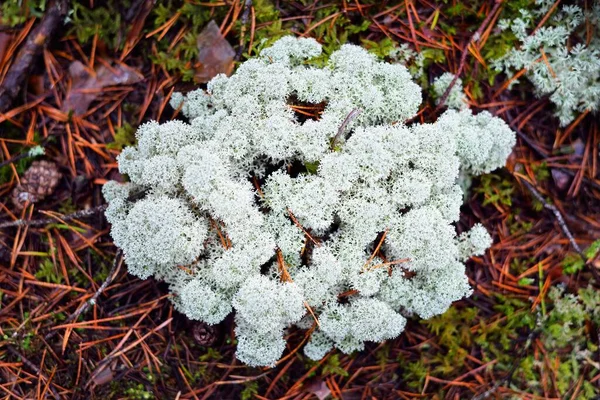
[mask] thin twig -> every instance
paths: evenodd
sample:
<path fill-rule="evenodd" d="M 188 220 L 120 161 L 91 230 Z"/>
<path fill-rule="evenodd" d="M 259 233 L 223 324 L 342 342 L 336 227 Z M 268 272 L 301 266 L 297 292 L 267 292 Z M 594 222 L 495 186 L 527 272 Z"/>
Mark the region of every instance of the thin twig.
<path fill-rule="evenodd" d="M 62 324 L 67 324 L 76 320 L 79 316 L 87 311 L 90 306 L 95 305 L 99 297 L 104 291 L 112 282 L 123 261 L 123 257 L 122 250 L 118 249 L 110 271 L 109 272 L 107 277 L 102 284 L 91 298 L 78 307 L 76 311 L 69 316 Z M 47 341 L 53 338 L 59 331 L 57 330 L 53 330 L 46 335 L 44 339 Z"/>
<path fill-rule="evenodd" d="M 521 131 L 518 126 L 511 113 L 511 110 L 506 110 L 506 116 L 508 120 L 510 126 L 520 139 L 524 141 L 534 153 L 538 155 L 542 160 L 546 160 L 550 152 L 544 148 L 540 148 L 539 144 L 536 143 Z M 593 179 L 583 176 L 583 182 L 600 191 L 600 184 L 596 183 Z M 568 175 L 573 178 L 575 177 L 576 174 L 577 173 L 567 168 L 552 167 L 556 170 Z M 506 100 L 505 96 L 500 98 L 503 100 Z"/>
<path fill-rule="evenodd" d="M 452 89 L 456 83 L 463 71 L 466 63 L 466 59 L 469 52 L 468 50 L 470 46 L 478 42 L 481 38 L 483 33 L 487 26 L 502 4 L 502 0 L 496 0 L 494 7 L 492 9 L 488 14 L 476 32 L 472 36 L 465 46 L 462 53 L 460 61 L 458 70 L 453 79 L 449 85 L 440 99 L 439 103 L 436 108 L 434 112 L 438 112 L 444 105 Z"/>
<path fill-rule="evenodd" d="M 535 187 L 525 179 L 522 179 L 521 181 L 533 195 L 537 200 L 541 202 L 546 209 L 552 211 L 562 231 L 566 235 L 575 251 L 585 259 L 586 258 L 581 248 L 576 242 L 574 237 L 570 231 L 560 211 L 557 207 L 552 204 L 548 203 Z"/>
<path fill-rule="evenodd" d="M 0 223 L 0 229 L 3 229 L 11 227 L 30 226 L 42 226 L 53 223 L 58 221 L 54 218 L 49 218 L 45 219 L 29 220 L 20 219 L 13 221 L 6 222 Z M 103 204 L 86 210 L 81 210 L 65 216 L 61 218 L 63 221 L 67 221 L 91 216 L 105 211 L 108 206 L 107 204 Z"/>
<path fill-rule="evenodd" d="M 149 336 L 154 333 L 162 329 L 173 321 L 173 317 L 170 317 L 159 325 L 146 333 L 130 344 L 121 350 L 115 351 L 115 349 L 97 364 L 96 368 L 93 372 L 91 376 L 85 386 L 86 389 L 93 383 L 95 378 L 102 372 L 113 359 L 120 356 L 124 354 L 145 340 Z"/>
<path fill-rule="evenodd" d="M 322 246 L 321 245 L 317 240 L 312 237 L 308 231 L 304 229 L 304 228 L 299 222 L 295 216 L 292 212 L 290 208 L 287 208 L 288 213 L 292 221 L 298 228 L 302 230 L 305 235 L 318 247 Z"/>
<path fill-rule="evenodd" d="M 280 249 L 276 250 L 278 265 L 280 270 L 281 276 L 281 280 L 284 282 L 294 282 L 290 275 L 285 266 L 285 261 L 282 253 Z M 320 328 L 321 326 L 319 320 L 306 300 L 303 300 L 304 305 L 311 315 L 315 321 L 316 325 Z"/>
<path fill-rule="evenodd" d="M 544 208 L 552 211 L 561 229 L 578 255 L 580 256 L 590 270 L 596 282 L 600 282 L 600 275 L 595 266 L 590 263 L 584 252 L 575 240 L 575 239 L 568 227 L 559 209 L 552 204 L 548 203 L 535 187 L 531 183 L 524 179 L 521 180 L 534 197 L 543 204 Z"/>
<path fill-rule="evenodd" d="M 269 370 L 257 376 L 245 376 L 245 377 L 234 375 L 230 375 L 233 377 L 239 379 L 227 381 L 220 381 L 214 382 L 214 385 L 219 385 L 238 384 L 242 384 L 260 379 L 266 376 L 272 372 L 273 371 Z"/>
<path fill-rule="evenodd" d="M 245 42 L 244 40 L 250 12 L 252 5 L 252 0 L 245 0 L 244 8 L 241 20 L 240 42 L 235 58 L 236 61 L 239 61 L 245 49 Z"/>
<path fill-rule="evenodd" d="M 36 374 L 41 377 L 46 381 L 48 381 L 48 378 L 44 376 L 44 375 L 40 369 L 22 354 L 14 347 L 8 343 L 6 346 L 7 350 L 15 356 L 21 359 L 22 363 L 32 370 Z M 61 399 L 61 398 L 53 386 L 49 383 L 48 385 L 55 399 Z"/>
<path fill-rule="evenodd" d="M 25 152 L 18 154 L 2 162 L 0 162 L 0 168 L 5 167 L 3 166 L 7 165 L 11 163 L 14 163 L 24 158 L 32 157 L 31 156 L 29 151 L 25 151 Z"/>
<path fill-rule="evenodd" d="M 486 399 L 498 390 L 498 388 L 502 386 L 511 380 L 514 374 L 525 354 L 531 345 L 535 337 L 539 335 L 541 327 L 541 320 L 540 315 L 538 312 L 536 315 L 536 325 L 529 333 L 526 340 L 525 344 L 513 362 L 511 368 L 505 377 L 499 380 L 497 380 L 491 388 L 480 394 L 473 397 L 472 400 L 482 400 Z"/>
<path fill-rule="evenodd" d="M 352 122 L 362 111 L 361 109 L 357 108 L 352 110 L 351 110 L 349 114 L 348 114 L 340 126 L 337 133 L 333 139 L 330 146 L 331 150 L 334 150 L 336 144 L 339 139 L 339 138 L 343 136 L 346 129 L 350 122 Z"/>
<path fill-rule="evenodd" d="M 23 152 L 19 154 L 15 155 L 8 159 L 4 161 L 0 162 L 0 168 L 5 166 L 6 165 L 17 162 L 18 161 L 25 158 L 33 158 L 37 156 L 36 154 L 32 154 L 32 149 L 34 149 L 38 146 L 34 146 L 34 147 Z M 40 146 L 42 145 L 37 145 Z"/>
<path fill-rule="evenodd" d="M 14 58 L 15 60 L 7 72 L 3 81 L 0 85 L 0 113 L 5 112 L 11 105 L 16 96 L 20 91 L 23 84 L 29 76 L 29 72 L 33 67 L 37 58 L 52 36 L 54 31 L 59 27 L 68 11 L 67 0 L 55 0 L 49 7 L 41 22 L 32 30 L 23 46 Z"/>
<path fill-rule="evenodd" d="M 369 269 L 369 265 L 372 261 L 379 251 L 384 242 L 386 237 L 389 230 L 389 228 L 386 228 L 381 237 L 375 249 L 369 258 L 362 267 L 361 269 L 361 273 L 365 272 Z"/>

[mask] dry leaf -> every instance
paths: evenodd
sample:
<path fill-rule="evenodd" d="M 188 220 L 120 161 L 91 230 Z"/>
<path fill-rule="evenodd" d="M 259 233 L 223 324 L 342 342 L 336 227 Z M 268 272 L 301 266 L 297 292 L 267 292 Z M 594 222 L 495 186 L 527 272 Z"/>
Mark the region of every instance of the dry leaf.
<path fill-rule="evenodd" d="M 98 372 L 95 376 L 94 374 L 93 380 L 94 384 L 99 386 L 108 383 L 112 382 L 114 378 L 114 374 L 110 368 L 106 367 Z"/>
<path fill-rule="evenodd" d="M 331 393 L 330 389 L 322 379 L 314 380 L 307 385 L 306 388 L 307 391 L 313 393 L 319 400 L 323 400 L 327 398 Z"/>
<path fill-rule="evenodd" d="M 198 83 L 205 83 L 209 81 L 218 74 L 223 73 L 227 75 L 231 74 L 233 70 L 233 62 L 235 55 L 235 51 L 229 43 L 223 36 L 215 21 L 211 20 L 201 33 L 197 36 L 197 45 L 199 49 L 199 53 L 198 60 L 201 65 L 197 70 L 193 79 Z"/>
<path fill-rule="evenodd" d="M 586 145 L 585 144 L 581 139 L 582 138 L 577 138 L 572 144 L 573 151 L 575 155 L 579 156 L 583 156 L 584 154 Z"/>
<path fill-rule="evenodd" d="M 69 68 L 69 73 L 72 80 L 72 84 L 64 102 L 62 109 L 65 112 L 73 111 L 74 114 L 79 115 L 84 114 L 88 109 L 90 104 L 103 93 L 102 89 L 109 86 L 126 85 L 136 83 L 143 79 L 143 75 L 132 68 L 120 63 L 117 63 L 109 68 L 104 65 L 100 65 L 94 72 L 96 73 L 91 75 L 89 71 L 80 61 L 74 61 Z"/>
<path fill-rule="evenodd" d="M 556 169 L 552 169 L 551 172 L 552 177 L 556 186 L 561 190 L 565 190 L 570 184 L 571 180 L 571 176 L 560 170 Z"/>

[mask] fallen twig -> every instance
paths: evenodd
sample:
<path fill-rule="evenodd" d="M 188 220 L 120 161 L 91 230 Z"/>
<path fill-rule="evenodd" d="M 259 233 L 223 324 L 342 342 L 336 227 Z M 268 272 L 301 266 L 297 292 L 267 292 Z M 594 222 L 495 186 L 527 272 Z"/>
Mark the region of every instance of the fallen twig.
<path fill-rule="evenodd" d="M 585 255 L 580 247 L 576 242 L 574 237 L 570 231 L 560 211 L 557 207 L 552 204 L 548 203 L 535 187 L 525 179 L 522 179 L 521 181 L 533 195 L 537 200 L 541 202 L 546 209 L 552 211 L 561 229 L 568 239 L 575 251 L 579 254 L 585 259 Z"/>
<path fill-rule="evenodd" d="M 115 358 L 125 353 L 133 348 L 145 340 L 149 336 L 154 333 L 160 330 L 171 323 L 174 317 L 170 317 L 158 326 L 145 334 L 123 349 L 118 351 L 114 350 L 109 354 L 101 361 L 98 364 L 85 386 L 87 388 L 92 384 L 95 377 L 106 368 L 109 363 Z"/>
<path fill-rule="evenodd" d="M 522 132 L 511 113 L 511 110 L 506 110 L 506 116 L 508 120 L 510 126 L 520 139 L 524 141 L 532 151 L 536 154 L 543 160 L 547 159 L 550 153 L 550 151 L 540 147 L 540 145 L 536 143 L 530 138 Z M 589 178 L 590 177 L 583 176 L 582 181 L 585 183 L 598 190 L 600 190 L 600 184 L 596 183 L 594 180 Z M 567 168 L 562 168 L 554 167 L 552 168 L 572 177 L 575 177 L 576 173 L 572 170 Z M 506 100 L 506 98 L 502 97 L 502 100 Z"/>
<path fill-rule="evenodd" d="M 107 277 L 102 284 L 91 298 L 78 307 L 76 311 L 69 316 L 62 324 L 67 324 L 76 320 L 79 316 L 87 311 L 90 306 L 94 305 L 99 297 L 104 291 L 112 282 L 123 261 L 123 255 L 121 249 L 118 249 L 111 269 L 109 272 Z M 44 339 L 47 341 L 53 338 L 59 331 L 57 330 L 53 330 L 46 335 Z"/>
<path fill-rule="evenodd" d="M 48 379 L 39 368 L 28 359 L 16 349 L 16 348 L 9 344 L 6 345 L 7 350 L 15 356 L 21 359 L 22 363 L 32 370 L 36 374 L 41 377 L 48 382 Z M 55 399 L 62 399 L 56 391 L 55 388 L 48 383 L 48 387 L 49 387 Z"/>
<path fill-rule="evenodd" d="M 34 64 L 37 57 L 47 44 L 53 33 L 61 23 L 68 11 L 67 0 L 56 0 L 49 6 L 45 15 L 39 24 L 32 31 L 29 35 L 25 43 L 15 57 L 15 60 L 9 69 L 4 79 L 0 85 L 0 113 L 5 112 L 11 105 L 13 101 L 21 89 L 22 85 L 29 76 L 29 73 Z"/>
<path fill-rule="evenodd" d="M 541 326 L 541 320 L 540 315 L 538 312 L 536 315 L 536 325 L 529 333 L 526 340 L 525 344 L 518 354 L 506 376 L 499 380 L 497 380 L 491 388 L 480 394 L 473 397 L 472 400 L 483 400 L 489 397 L 498 390 L 498 388 L 509 382 L 513 376 L 534 339 L 540 334 Z"/>
<path fill-rule="evenodd" d="M 465 66 L 469 47 L 479 41 L 483 33 L 487 26 L 502 4 L 502 0 L 496 0 L 493 8 L 488 14 L 476 32 L 472 36 L 465 46 L 462 53 L 460 61 L 458 70 L 453 79 L 443 94 L 435 110 L 436 113 L 443 107 L 452 89 L 456 83 L 462 72 Z"/>
<path fill-rule="evenodd" d="M 252 0 L 245 0 L 244 8 L 243 13 L 241 19 L 241 29 L 240 33 L 239 46 L 235 56 L 235 61 L 239 61 L 245 49 L 245 45 L 244 40 L 250 12 L 252 5 Z"/>
<path fill-rule="evenodd" d="M 252 381 L 258 380 L 268 375 L 268 374 L 272 372 L 269 370 L 259 375 L 253 376 L 245 376 L 231 375 L 231 377 L 237 378 L 234 380 L 224 381 L 220 381 L 214 382 L 214 385 L 243 384 Z"/>
<path fill-rule="evenodd" d="M 31 220 L 18 219 L 18 220 L 0 223 L 0 229 L 3 229 L 11 227 L 30 226 L 42 226 L 53 223 L 57 223 L 57 220 L 53 218 L 49 218 L 45 219 Z M 105 211 L 108 206 L 107 204 L 103 204 L 86 210 L 81 210 L 65 216 L 61 218 L 63 221 L 67 221 L 80 218 L 88 217 L 96 214 Z"/>
<path fill-rule="evenodd" d="M 600 282 L 600 274 L 595 267 L 588 262 L 588 259 L 584 252 L 578 244 L 567 225 L 562 214 L 558 208 L 552 204 L 548 203 L 535 187 L 531 183 L 524 179 L 520 179 L 523 183 L 536 199 L 542 203 L 544 207 L 553 213 L 561 229 L 569 241 L 575 251 L 582 259 L 589 268 L 596 282 Z"/>
<path fill-rule="evenodd" d="M 36 146 L 26 151 L 25 151 L 10 158 L 4 161 L 0 162 L 0 168 L 12 163 L 14 163 L 22 159 L 27 158 L 31 158 L 44 154 L 44 148 L 41 146 Z"/>
<path fill-rule="evenodd" d="M 334 137 L 332 141 L 330 146 L 331 150 L 334 150 L 337 142 L 339 138 L 343 136 L 345 131 L 347 127 L 362 111 L 361 109 L 357 108 L 352 110 L 351 110 L 349 114 L 348 114 L 340 126 L 337 133 Z"/>

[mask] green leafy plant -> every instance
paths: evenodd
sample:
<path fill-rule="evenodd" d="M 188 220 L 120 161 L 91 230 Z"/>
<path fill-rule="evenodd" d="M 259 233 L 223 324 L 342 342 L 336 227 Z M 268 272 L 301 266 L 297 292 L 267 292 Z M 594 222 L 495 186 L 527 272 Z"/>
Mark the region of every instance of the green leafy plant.
<path fill-rule="evenodd" d="M 257 393 L 258 395 L 258 390 L 259 386 L 257 381 L 251 381 L 244 384 L 244 388 L 240 394 L 241 399 L 244 400 L 249 400 L 253 398 Z"/>
<path fill-rule="evenodd" d="M 38 270 L 35 274 L 35 278 L 51 283 L 59 284 L 63 282 L 63 277 L 55 268 L 54 264 L 51 259 L 45 258 L 40 264 Z"/>
<path fill-rule="evenodd" d="M 334 375 L 338 376 L 347 377 L 349 373 L 340 365 L 339 354 L 336 353 L 330 356 L 323 365 L 321 369 L 321 376 L 330 375 Z"/>
<path fill-rule="evenodd" d="M 595 240 L 589 247 L 584 250 L 584 254 L 586 258 L 585 261 L 580 254 L 576 253 L 571 253 L 567 254 L 562 263 L 563 272 L 567 274 L 572 274 L 576 273 L 584 268 L 587 261 L 595 258 L 600 250 L 600 240 Z"/>
<path fill-rule="evenodd" d="M 136 128 L 126 122 L 122 126 L 117 128 L 115 132 L 115 136 L 113 142 L 107 144 L 107 148 L 110 149 L 122 150 L 123 147 L 130 146 L 135 144 L 135 134 Z"/>
<path fill-rule="evenodd" d="M 512 206 L 512 197 L 515 189 L 514 184 L 512 181 L 502 176 L 495 174 L 487 174 L 482 176 L 481 175 L 480 184 L 473 188 L 475 192 L 483 195 L 483 205 L 487 205 L 491 204 L 497 207 L 501 205 L 508 206 Z"/>
<path fill-rule="evenodd" d="M 122 17 L 121 12 L 131 7 L 131 0 L 107 0 L 96 4 L 94 8 L 90 8 L 88 2 L 73 1 L 72 5 L 72 9 L 69 15 L 70 23 L 71 21 L 69 34 L 76 34 L 78 41 L 82 44 L 88 44 L 97 35 L 98 39 L 107 44 L 110 49 L 118 49 L 122 48 L 126 34 L 123 27 L 127 25 L 122 23 Z"/>
<path fill-rule="evenodd" d="M 38 18 L 43 16 L 45 10 L 47 5 L 47 0 L 30 0 L 26 1 L 20 0 L 7 0 L 2 2 L 0 9 L 0 24 L 6 25 L 10 27 L 14 27 L 23 23 L 29 18 L 34 17 Z"/>

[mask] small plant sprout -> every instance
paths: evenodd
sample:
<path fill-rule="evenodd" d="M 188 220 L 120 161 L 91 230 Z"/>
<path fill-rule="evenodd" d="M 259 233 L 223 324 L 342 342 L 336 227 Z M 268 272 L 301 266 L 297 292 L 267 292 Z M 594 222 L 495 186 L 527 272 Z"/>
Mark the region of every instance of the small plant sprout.
<path fill-rule="evenodd" d="M 220 75 L 208 83 L 208 89 L 173 95 L 172 106 L 181 109 L 190 122 L 146 123 L 137 129 L 137 146 L 125 148 L 118 159 L 120 171 L 129 177 L 129 184 L 106 183 L 104 189 L 114 241 L 123 251 L 130 273 L 143 278 L 153 276 L 170 284 L 176 307 L 190 318 L 216 324 L 235 311 L 238 359 L 251 366 L 274 366 L 286 348 L 284 333 L 292 326 L 314 330 L 305 351 L 310 358 L 321 359 L 333 346 L 347 353 L 362 349 L 366 341 L 378 342 L 399 336 L 410 313 L 426 318 L 443 313 L 453 302 L 471 294 L 463 262 L 474 254 L 481 256 L 492 240 L 481 224 L 457 237 L 454 224 L 458 219 L 463 194 L 457 182 L 460 173 L 476 175 L 502 167 L 514 144 L 516 136 L 503 121 L 486 112 L 473 115 L 470 110 L 448 111 L 434 124 L 404 124 L 417 113 L 422 93 L 404 66 L 381 62 L 361 47 L 346 44 L 332 54 L 324 68 L 310 63 L 321 54 L 321 47 L 314 39 L 283 37 L 254 58 L 243 63 L 231 77 Z M 305 109 L 320 110 L 311 117 L 296 111 Z"/>

